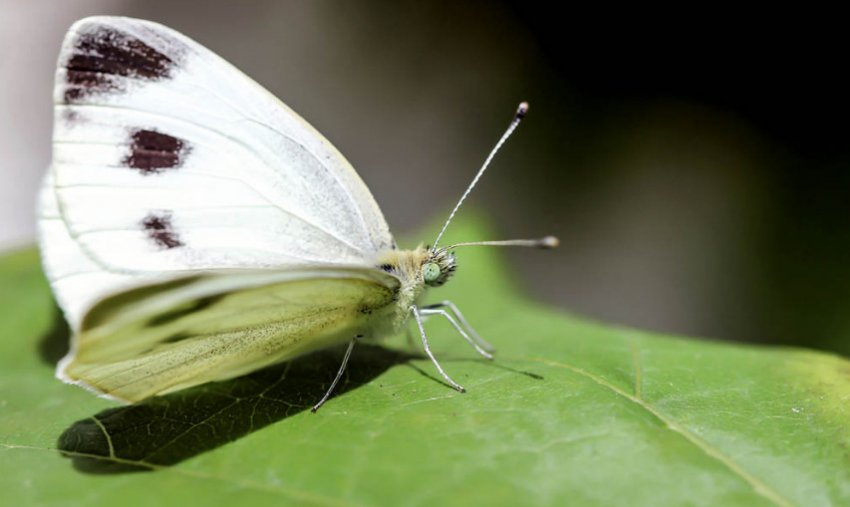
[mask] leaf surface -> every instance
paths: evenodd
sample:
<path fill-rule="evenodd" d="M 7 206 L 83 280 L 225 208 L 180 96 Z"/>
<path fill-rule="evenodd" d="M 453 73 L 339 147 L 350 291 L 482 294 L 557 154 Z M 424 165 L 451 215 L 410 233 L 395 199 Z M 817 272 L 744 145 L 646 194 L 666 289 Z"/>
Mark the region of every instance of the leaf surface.
<path fill-rule="evenodd" d="M 434 290 L 429 299 L 452 298 L 482 335 L 499 348 L 495 363 L 478 359 L 449 326 L 432 318 L 426 325 L 434 350 L 449 373 L 469 390 L 463 395 L 444 386 L 427 360 L 407 346 L 403 337 L 388 340 L 386 347 L 357 347 L 343 388 L 316 415 L 308 412 L 336 371 L 343 350 L 329 350 L 232 381 L 203 386 L 131 406 L 120 406 L 53 379 L 53 367 L 68 337 L 32 249 L 0 256 L 0 482 L 8 505 L 285 505 L 642 505 L 850 505 L 850 363 L 836 356 L 796 349 L 743 346 L 664 336 L 594 323 L 528 301 L 516 289 L 495 251 L 472 248 L 459 252 L 459 272 L 445 288 Z M 454 236 L 465 239 L 483 237 L 467 224 L 453 227 Z"/>

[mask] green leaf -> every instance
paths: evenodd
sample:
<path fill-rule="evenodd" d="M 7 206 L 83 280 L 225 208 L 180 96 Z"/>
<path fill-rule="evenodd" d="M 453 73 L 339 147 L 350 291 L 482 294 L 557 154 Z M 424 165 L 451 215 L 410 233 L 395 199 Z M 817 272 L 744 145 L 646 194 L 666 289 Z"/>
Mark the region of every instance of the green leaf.
<path fill-rule="evenodd" d="M 20 251 L 0 257 L 0 480 L 5 504 L 14 505 L 314 505 L 781 505 L 850 505 L 850 363 L 839 357 L 802 350 L 734 345 L 669 337 L 594 323 L 528 301 L 518 292 L 493 249 L 472 248 L 460 251 L 458 274 L 443 288 L 432 291 L 430 298 L 452 298 L 484 337 L 500 348 L 495 362 L 480 360 L 447 324 L 433 319 L 426 324 L 436 353 L 449 373 L 469 389 L 464 395 L 443 386 L 430 363 L 408 348 L 403 336 L 387 341 L 387 347 L 357 347 L 344 386 L 316 415 L 308 411 L 336 372 L 342 350 L 326 351 L 231 381 L 204 386 L 130 406 L 120 406 L 53 379 L 52 369 L 68 338 L 54 305 L 33 250 Z M 451 229 L 459 239 L 484 237 L 466 224 Z"/>

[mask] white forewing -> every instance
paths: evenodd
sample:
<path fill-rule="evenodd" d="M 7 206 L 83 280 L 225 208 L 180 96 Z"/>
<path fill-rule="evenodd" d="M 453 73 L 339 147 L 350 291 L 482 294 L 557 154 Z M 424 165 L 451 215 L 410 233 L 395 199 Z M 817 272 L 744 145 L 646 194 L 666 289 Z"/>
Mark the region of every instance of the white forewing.
<path fill-rule="evenodd" d="M 84 310 L 105 293 L 134 284 L 134 276 L 106 271 L 87 255 L 71 235 L 60 213 L 53 188 L 53 172 L 51 167 L 43 180 L 39 201 L 39 217 L 38 221 L 42 262 L 58 303 L 63 310 L 72 329 L 77 329 Z"/>
<path fill-rule="evenodd" d="M 72 27 L 63 44 L 56 78 L 53 170 L 45 180 L 41 202 L 41 241 L 46 269 L 58 299 L 73 327 L 77 327 L 88 308 L 102 297 L 125 288 L 201 270 L 229 268 L 279 268 L 323 264 L 371 266 L 378 251 L 393 248 L 393 240 L 377 204 L 351 166 L 330 143 L 300 117 L 249 78 L 217 56 L 181 34 L 157 24 L 128 18 L 98 17 L 81 20 Z"/>

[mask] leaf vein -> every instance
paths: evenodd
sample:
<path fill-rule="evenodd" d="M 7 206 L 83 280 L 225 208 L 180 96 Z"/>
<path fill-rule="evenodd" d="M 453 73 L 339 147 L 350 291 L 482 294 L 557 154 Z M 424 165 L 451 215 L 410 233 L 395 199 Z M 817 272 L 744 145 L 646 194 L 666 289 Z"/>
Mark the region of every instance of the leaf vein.
<path fill-rule="evenodd" d="M 543 358 L 527 357 L 515 357 L 518 359 L 535 362 L 555 367 L 564 368 L 587 378 L 601 386 L 609 389 L 618 395 L 638 405 L 664 423 L 668 429 L 679 434 L 700 450 L 710 457 L 718 461 L 751 486 L 757 494 L 782 507 L 793 507 L 792 503 L 760 479 L 746 470 L 731 458 L 682 426 L 674 419 L 661 412 L 643 400 L 625 391 L 601 377 L 576 366 Z"/>
<path fill-rule="evenodd" d="M 91 418 L 101 431 L 106 439 L 109 450 L 109 458 L 116 458 L 114 447 L 111 436 L 105 427 L 96 415 Z"/>

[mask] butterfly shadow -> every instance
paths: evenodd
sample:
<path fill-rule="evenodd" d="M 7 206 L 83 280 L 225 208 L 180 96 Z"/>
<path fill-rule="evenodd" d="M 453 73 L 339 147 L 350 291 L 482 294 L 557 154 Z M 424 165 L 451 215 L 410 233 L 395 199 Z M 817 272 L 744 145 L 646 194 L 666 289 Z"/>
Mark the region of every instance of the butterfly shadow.
<path fill-rule="evenodd" d="M 232 380 L 212 383 L 129 405 L 105 410 L 72 424 L 59 437 L 57 447 L 63 455 L 71 459 L 73 467 L 78 471 L 91 474 L 115 474 L 162 469 L 234 441 L 264 427 L 306 411 L 323 395 L 340 364 L 342 353 L 341 349 L 328 349 L 261 370 Z M 334 397 L 338 397 L 369 382 L 394 365 L 405 363 L 418 356 L 373 345 L 359 345 L 348 366 L 346 377 L 335 390 Z"/>
<path fill-rule="evenodd" d="M 42 335 L 37 346 L 39 356 L 41 360 L 50 365 L 55 365 L 69 351 L 70 337 L 70 329 L 58 305 L 53 300 L 51 311 L 50 326 L 46 333 Z"/>

